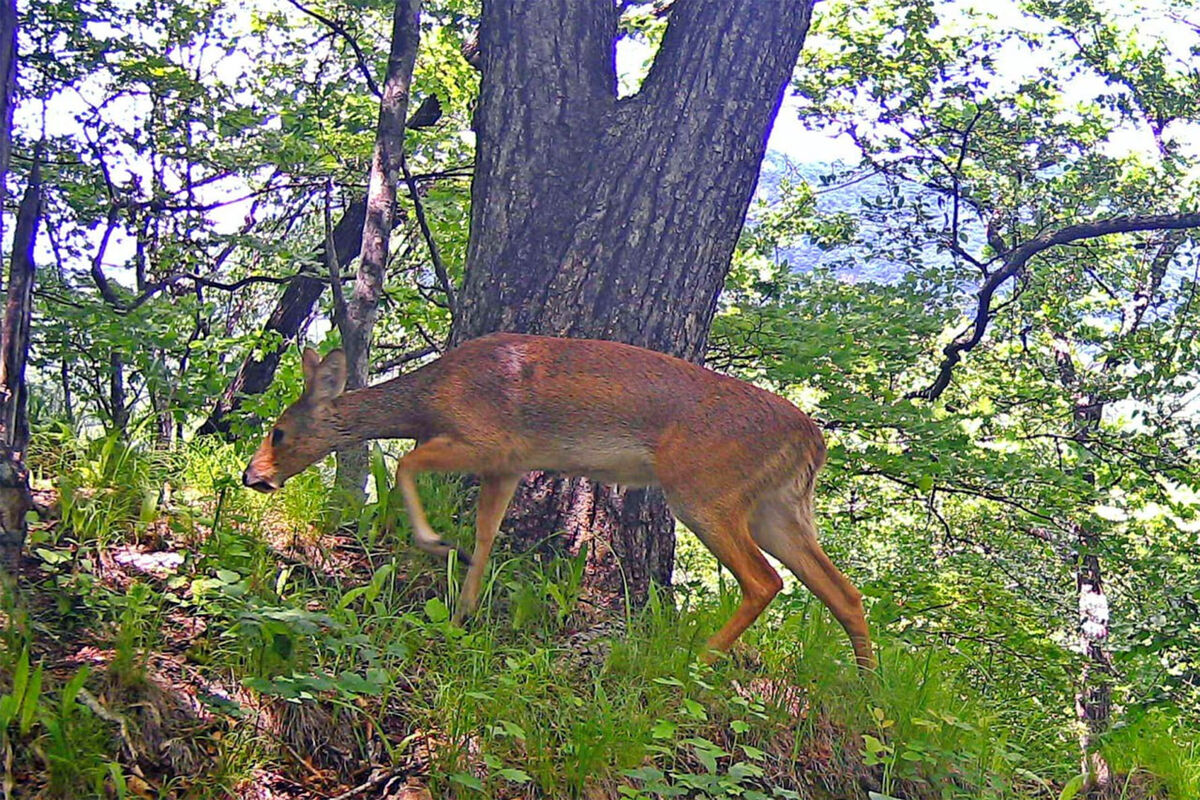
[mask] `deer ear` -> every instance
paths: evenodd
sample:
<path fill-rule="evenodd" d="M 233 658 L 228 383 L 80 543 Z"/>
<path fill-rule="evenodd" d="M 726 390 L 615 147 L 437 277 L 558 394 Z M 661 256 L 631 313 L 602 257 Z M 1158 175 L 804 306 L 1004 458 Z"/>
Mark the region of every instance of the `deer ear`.
<path fill-rule="evenodd" d="M 317 358 L 315 351 L 307 350 L 304 356 L 304 365 L 306 386 L 304 391 L 309 398 L 317 402 L 323 402 L 337 397 L 344 391 L 347 378 L 347 362 L 344 352 L 339 349 L 332 351 L 322 360 L 310 366 L 309 352 L 313 354 L 313 360 Z"/>
<path fill-rule="evenodd" d="M 313 385 L 322 360 L 318 352 L 312 348 L 305 348 L 302 355 L 302 368 L 306 393 L 310 390 Z"/>

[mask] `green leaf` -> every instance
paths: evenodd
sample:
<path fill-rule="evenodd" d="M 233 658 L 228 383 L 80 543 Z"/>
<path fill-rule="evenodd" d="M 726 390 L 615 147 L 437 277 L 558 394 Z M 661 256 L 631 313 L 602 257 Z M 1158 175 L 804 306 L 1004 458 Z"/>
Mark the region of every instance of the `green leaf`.
<path fill-rule="evenodd" d="M 862 734 L 866 752 L 873 754 L 879 754 L 889 750 L 888 746 L 878 739 L 870 735 Z"/>
<path fill-rule="evenodd" d="M 1087 776 L 1084 774 L 1078 774 L 1072 778 L 1065 784 L 1058 797 L 1058 800 L 1073 800 L 1078 795 L 1085 783 Z"/>
<path fill-rule="evenodd" d="M 18 729 L 22 735 L 28 735 L 32 727 L 40 698 L 43 676 L 43 665 L 39 664 L 28 683 L 26 690 Z"/>
<path fill-rule="evenodd" d="M 498 774 L 504 779 L 513 783 L 522 784 L 529 783 L 532 779 L 530 775 L 522 770 L 514 768 L 506 768 L 498 770 Z"/>
<path fill-rule="evenodd" d="M 450 781 L 479 792 L 484 792 L 485 788 L 482 782 L 472 774 L 464 772 L 459 772 L 450 775 Z"/>
<path fill-rule="evenodd" d="M 449 610 L 444 602 L 439 598 L 434 597 L 426 601 L 424 605 L 424 611 L 427 618 L 432 622 L 436 624 L 442 623 L 448 620 L 450 616 Z"/>
<path fill-rule="evenodd" d="M 652 737 L 656 739 L 674 739 L 678 728 L 676 724 L 670 721 L 660 719 L 655 722 L 650 731 Z"/>

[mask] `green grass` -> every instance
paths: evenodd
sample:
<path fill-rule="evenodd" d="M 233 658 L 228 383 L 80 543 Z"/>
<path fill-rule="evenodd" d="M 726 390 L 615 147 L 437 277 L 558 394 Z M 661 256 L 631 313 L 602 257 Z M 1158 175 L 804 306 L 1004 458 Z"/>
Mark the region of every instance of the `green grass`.
<path fill-rule="evenodd" d="M 346 760 L 321 766 L 332 772 L 374 762 L 425 761 L 435 797 L 865 797 L 867 789 L 896 798 L 1055 798 L 1078 770 L 1067 697 L 1051 703 L 1034 692 L 1005 697 L 989 691 L 969 653 L 909 641 L 884 620 L 873 620 L 881 661 L 875 675 L 858 674 L 843 632 L 803 589 L 790 588 L 744 637 L 746 652 L 706 668 L 696 658 L 706 637 L 732 612 L 738 598 L 685 547 L 691 580 L 669 592 L 654 592 L 647 606 L 582 649 L 573 642 L 582 560 L 544 564 L 523 556 L 499 554 L 491 569 L 480 616 L 464 630 L 448 624 L 458 572 L 409 552 L 404 519 L 394 537 L 382 536 L 393 498 L 370 498 L 361 510 L 349 571 L 339 575 L 275 550 L 265 529 L 306 531 L 327 500 L 316 470 L 294 480 L 280 497 L 263 498 L 233 485 L 246 454 L 227 446 L 197 445 L 168 457 L 120 444 L 65 442 L 59 451 L 39 454 L 74 495 L 65 520 L 33 537 L 42 568 L 30 612 L 11 608 L 0 654 L 0 708 L 15 691 L 15 679 L 88 643 L 110 651 L 105 663 L 89 672 L 46 673 L 27 723 L 4 728 L 16 773 L 41 776 L 47 797 L 127 795 L 132 760 L 113 723 L 78 701 L 81 687 L 122 706 L 109 709 L 145 727 L 144 707 L 167 703 L 206 761 L 177 761 L 149 779 L 187 797 L 222 797 L 261 769 L 313 780 L 297 758 L 315 738 L 336 741 Z M 1104 749 L 1132 796 L 1148 786 L 1174 799 L 1200 796 L 1200 736 L 1184 720 L 1148 712 L 1113 730 Z M 176 548 L 185 558 L 174 576 L 136 575 L 122 583 L 103 567 L 105 549 L 138 539 L 165 513 L 165 534 L 152 547 Z M 421 490 L 435 527 L 463 538 L 471 528 L 452 485 L 424 480 Z M 169 703 L 158 683 L 168 678 L 198 687 L 203 719 Z M 172 652 L 185 666 L 178 675 L 161 675 L 157 652 Z M 174 484 L 169 499 L 157 492 L 149 520 L 146 498 L 165 481 Z"/>

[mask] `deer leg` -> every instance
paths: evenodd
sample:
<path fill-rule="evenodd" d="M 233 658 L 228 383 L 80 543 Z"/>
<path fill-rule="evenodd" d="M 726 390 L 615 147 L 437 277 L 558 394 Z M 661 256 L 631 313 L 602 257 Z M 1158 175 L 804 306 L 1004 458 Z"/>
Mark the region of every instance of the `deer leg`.
<path fill-rule="evenodd" d="M 702 660 L 709 662 L 714 658 L 713 651 L 726 652 L 743 632 L 756 620 L 782 588 L 782 580 L 752 539 L 744 513 L 710 510 L 698 514 L 689 509 L 673 505 L 680 519 L 734 576 L 742 592 L 742 599 L 732 618 L 708 640 Z"/>
<path fill-rule="evenodd" d="M 413 529 L 414 545 L 422 551 L 445 557 L 455 548 L 440 537 L 429 524 L 419 497 L 414 477 L 417 473 L 430 471 L 441 472 L 472 472 L 478 470 L 483 461 L 476 449 L 448 436 L 438 436 L 418 446 L 400 459 L 396 468 L 395 482 L 401 491 Z M 470 557 L 460 549 L 460 554 L 464 563 L 470 563 Z"/>
<path fill-rule="evenodd" d="M 809 511 L 810 505 L 802 500 L 798 505 L 793 505 L 784 498 L 770 498 L 763 501 L 750 524 L 754 540 L 765 550 L 787 566 L 808 589 L 829 609 L 850 637 L 858 667 L 864 670 L 873 669 L 876 664 L 859 591 L 832 562 L 819 544 Z"/>
<path fill-rule="evenodd" d="M 481 476 L 478 504 L 475 548 L 470 560 L 470 564 L 452 621 L 457 625 L 477 607 L 484 573 L 489 556 L 505 512 L 520 480 L 521 475 Z"/>

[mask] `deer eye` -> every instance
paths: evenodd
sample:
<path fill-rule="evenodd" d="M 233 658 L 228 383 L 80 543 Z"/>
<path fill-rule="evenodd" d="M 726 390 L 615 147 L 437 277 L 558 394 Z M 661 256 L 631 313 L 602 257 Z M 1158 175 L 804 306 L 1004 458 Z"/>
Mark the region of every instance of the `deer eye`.
<path fill-rule="evenodd" d="M 272 446 L 278 446 L 283 441 L 285 434 L 283 430 L 279 428 L 275 428 L 272 432 L 271 437 L 271 442 Z"/>

